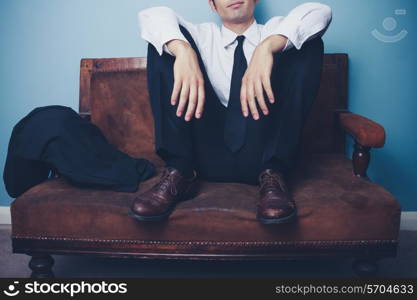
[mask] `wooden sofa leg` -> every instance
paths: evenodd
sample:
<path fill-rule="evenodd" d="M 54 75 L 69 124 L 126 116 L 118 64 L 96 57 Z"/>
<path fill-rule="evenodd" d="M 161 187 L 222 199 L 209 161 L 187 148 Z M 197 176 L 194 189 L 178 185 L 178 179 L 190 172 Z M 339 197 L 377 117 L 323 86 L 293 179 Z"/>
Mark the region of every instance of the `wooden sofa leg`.
<path fill-rule="evenodd" d="M 361 145 L 355 141 L 354 148 L 353 156 L 352 159 L 353 165 L 353 169 L 355 176 L 363 178 L 367 180 L 369 180 L 369 179 L 367 175 L 367 171 L 370 161 L 370 147 L 365 147 Z"/>
<path fill-rule="evenodd" d="M 353 261 L 352 266 L 354 272 L 360 277 L 376 277 L 376 275 L 378 271 L 378 266 L 376 260 L 372 258 L 358 258 Z"/>
<path fill-rule="evenodd" d="M 54 278 L 54 274 L 52 270 L 52 267 L 54 263 L 54 259 L 51 255 L 43 254 L 33 254 L 31 259 L 29 263 L 29 266 L 32 271 L 31 276 L 31 278 Z"/>

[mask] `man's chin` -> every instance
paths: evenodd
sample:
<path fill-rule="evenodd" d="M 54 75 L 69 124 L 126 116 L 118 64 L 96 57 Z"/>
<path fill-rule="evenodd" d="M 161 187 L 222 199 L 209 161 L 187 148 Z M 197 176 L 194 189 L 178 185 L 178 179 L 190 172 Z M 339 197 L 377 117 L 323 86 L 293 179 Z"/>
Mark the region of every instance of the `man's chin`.
<path fill-rule="evenodd" d="M 245 15 L 235 15 L 231 17 L 227 19 L 226 19 L 228 23 L 236 24 L 240 24 L 246 22 L 249 18 Z"/>

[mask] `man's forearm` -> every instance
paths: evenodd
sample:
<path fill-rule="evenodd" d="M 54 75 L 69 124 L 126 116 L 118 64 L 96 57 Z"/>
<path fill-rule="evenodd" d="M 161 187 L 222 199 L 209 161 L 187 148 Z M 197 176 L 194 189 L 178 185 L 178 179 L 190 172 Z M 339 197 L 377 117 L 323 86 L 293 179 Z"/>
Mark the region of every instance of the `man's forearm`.
<path fill-rule="evenodd" d="M 176 57 L 186 52 L 187 50 L 192 49 L 190 44 L 182 40 L 176 39 L 175 39 L 166 43 L 166 45 L 169 51 Z"/>
<path fill-rule="evenodd" d="M 272 53 L 274 53 L 282 51 L 285 47 L 288 39 L 284 36 L 279 34 L 273 34 L 267 38 L 260 44 L 258 46 L 264 47 L 267 49 Z"/>

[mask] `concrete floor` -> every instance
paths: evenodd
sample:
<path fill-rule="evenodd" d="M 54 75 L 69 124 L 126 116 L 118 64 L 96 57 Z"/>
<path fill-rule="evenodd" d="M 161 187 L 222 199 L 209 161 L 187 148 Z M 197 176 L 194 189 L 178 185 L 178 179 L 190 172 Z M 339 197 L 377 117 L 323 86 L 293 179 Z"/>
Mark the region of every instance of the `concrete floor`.
<path fill-rule="evenodd" d="M 178 277 L 273 277 L 277 278 L 284 277 L 350 277 L 354 276 L 351 266 L 352 259 L 293 261 L 285 261 L 281 262 L 271 261 L 229 262 L 205 261 L 150 260 L 102 258 L 83 256 L 72 256 L 52 255 L 55 260 L 54 271 L 56 277 L 92 277 Z M 400 230 L 400 241 L 397 258 L 389 258 L 380 261 L 378 277 L 396 277 L 417 278 L 417 231 L 411 230 Z M 0 277 L 30 277 L 30 271 L 28 267 L 29 256 L 21 254 L 13 254 L 11 248 L 10 231 L 10 225 L 0 225 Z"/>

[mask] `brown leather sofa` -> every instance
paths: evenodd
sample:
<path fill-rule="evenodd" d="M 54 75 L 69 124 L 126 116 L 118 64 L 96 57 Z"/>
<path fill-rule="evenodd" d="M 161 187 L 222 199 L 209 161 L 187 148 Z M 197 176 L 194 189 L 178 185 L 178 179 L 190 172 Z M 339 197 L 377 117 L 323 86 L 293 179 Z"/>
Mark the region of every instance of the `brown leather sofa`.
<path fill-rule="evenodd" d="M 128 215 L 128 210 L 133 199 L 157 181 L 164 164 L 154 152 L 153 121 L 147 91 L 146 58 L 82 59 L 81 64 L 79 114 L 97 124 L 112 144 L 132 156 L 148 158 L 157 165 L 157 175 L 141 183 L 136 194 L 74 187 L 60 176 L 33 187 L 15 200 L 11 206 L 13 252 L 31 254 L 32 277 L 52 277 L 53 255 L 89 255 L 149 259 L 278 260 L 310 259 L 328 257 L 353 258 L 353 268 L 360 277 L 376 275 L 378 259 L 396 256 L 400 223 L 401 206 L 391 193 L 368 179 L 366 172 L 370 158 L 370 149 L 383 147 L 385 140 L 384 127 L 364 117 L 347 111 L 347 90 L 348 56 L 344 54 L 326 54 L 319 95 L 304 129 L 301 152 L 297 166 L 291 174 L 289 184 L 298 207 L 298 218 L 294 223 L 263 225 L 255 219 L 255 206 L 258 195 L 258 186 L 233 183 L 200 182 L 200 192 L 195 198 L 180 203 L 167 221 L 149 224 L 139 222 Z M 346 157 L 345 142 L 346 132 L 356 140 L 353 159 Z"/>

